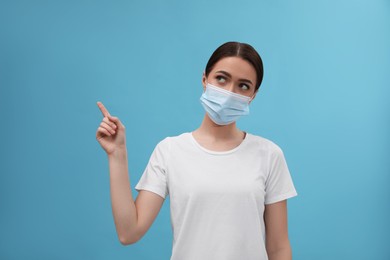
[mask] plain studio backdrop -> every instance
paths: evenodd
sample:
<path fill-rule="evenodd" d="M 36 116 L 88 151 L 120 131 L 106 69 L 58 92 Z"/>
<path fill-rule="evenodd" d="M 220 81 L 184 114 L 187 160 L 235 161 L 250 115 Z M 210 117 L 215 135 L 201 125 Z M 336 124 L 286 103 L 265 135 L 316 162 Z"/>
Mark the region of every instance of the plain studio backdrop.
<path fill-rule="evenodd" d="M 135 199 L 137 193 L 134 189 L 156 144 L 165 137 L 191 131 L 198 127 L 204 115 L 199 99 L 202 93 L 201 77 L 209 56 L 219 45 L 227 41 L 247 42 L 254 46 L 263 58 L 265 74 L 259 93 L 250 107 L 250 115 L 239 120 L 238 125 L 241 129 L 272 140 L 282 148 L 299 196 L 288 201 L 289 231 L 294 259 L 303 260 L 324 259 L 383 260 L 390 259 L 389 235 L 390 229 L 389 149 L 390 143 L 390 0 L 279 1 L 191 1 L 1 1 L 0 6 L 0 154 L 0 259 L 170 259 L 172 238 L 168 197 L 150 230 L 136 245 L 122 246 L 117 237 L 111 209 L 107 156 L 96 140 L 94 135 L 103 117 L 95 103 L 101 100 L 113 116 L 118 116 L 126 127 L 131 187 Z"/>

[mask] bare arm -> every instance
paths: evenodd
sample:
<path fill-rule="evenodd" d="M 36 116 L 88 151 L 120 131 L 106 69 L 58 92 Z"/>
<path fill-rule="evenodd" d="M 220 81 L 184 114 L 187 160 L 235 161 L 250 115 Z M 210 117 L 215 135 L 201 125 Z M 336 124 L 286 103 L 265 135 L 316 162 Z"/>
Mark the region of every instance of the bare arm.
<path fill-rule="evenodd" d="M 152 224 L 157 216 L 162 206 L 164 199 L 155 193 L 144 190 L 141 190 L 136 199 L 136 201 L 133 200 L 130 183 L 128 175 L 127 156 L 126 150 L 121 150 L 109 156 L 110 170 L 110 185 L 112 205 L 112 209 L 116 228 L 119 239 L 123 245 L 126 245 L 136 243 L 145 234 Z"/>
<path fill-rule="evenodd" d="M 265 206 L 265 211 L 264 216 L 266 228 L 266 249 L 268 254 L 269 260 L 292 260 L 292 253 L 290 244 L 288 236 L 287 213 L 287 202 L 288 201 L 284 200 L 279 202 L 271 204 Z"/>
<path fill-rule="evenodd" d="M 112 211 L 118 237 L 122 244 L 128 244 L 136 241 L 137 215 L 135 204 L 132 195 L 128 172 L 127 150 L 124 148 L 114 152 L 108 156 L 109 161 L 110 181 L 110 188 Z"/>
<path fill-rule="evenodd" d="M 98 105 L 104 117 L 96 133 L 96 138 L 108 155 L 110 178 L 110 191 L 114 220 L 119 240 L 124 245 L 132 244 L 138 241 L 147 231 L 152 224 L 162 206 L 164 199 L 158 195 L 152 192 L 141 190 L 135 202 L 132 195 L 128 172 L 128 161 L 125 137 L 125 127 L 117 117 L 112 117 L 102 103 L 98 101 Z"/>

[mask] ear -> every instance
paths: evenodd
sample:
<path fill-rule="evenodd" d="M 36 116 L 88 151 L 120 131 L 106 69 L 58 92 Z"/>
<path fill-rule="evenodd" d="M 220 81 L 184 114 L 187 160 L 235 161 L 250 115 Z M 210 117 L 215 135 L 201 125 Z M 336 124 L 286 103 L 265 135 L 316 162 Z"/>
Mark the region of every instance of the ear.
<path fill-rule="evenodd" d="M 250 99 L 249 104 L 255 99 L 257 92 L 258 91 L 256 91 L 251 98 L 251 101 Z"/>
<path fill-rule="evenodd" d="M 205 72 L 203 72 L 202 79 L 203 90 L 205 91 L 207 83 L 207 78 L 205 74 Z"/>

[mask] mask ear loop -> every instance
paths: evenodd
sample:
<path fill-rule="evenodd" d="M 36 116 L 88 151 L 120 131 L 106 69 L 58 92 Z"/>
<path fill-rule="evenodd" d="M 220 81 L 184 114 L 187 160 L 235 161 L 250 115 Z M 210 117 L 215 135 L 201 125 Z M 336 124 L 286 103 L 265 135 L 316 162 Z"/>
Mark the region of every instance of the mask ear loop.
<path fill-rule="evenodd" d="M 250 98 L 248 105 L 249 104 L 252 102 L 256 95 L 256 91 Z"/>

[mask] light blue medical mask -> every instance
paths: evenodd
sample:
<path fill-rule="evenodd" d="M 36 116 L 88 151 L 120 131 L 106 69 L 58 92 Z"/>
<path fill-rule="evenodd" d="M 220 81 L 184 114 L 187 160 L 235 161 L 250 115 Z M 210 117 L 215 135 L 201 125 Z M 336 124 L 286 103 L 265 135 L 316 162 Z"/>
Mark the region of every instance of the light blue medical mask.
<path fill-rule="evenodd" d="M 236 121 L 241 116 L 249 114 L 249 103 L 252 97 L 249 97 L 228 91 L 219 87 L 207 83 L 206 88 L 202 95 L 200 99 L 202 105 L 206 111 L 212 121 L 219 125 L 227 125 Z"/>

